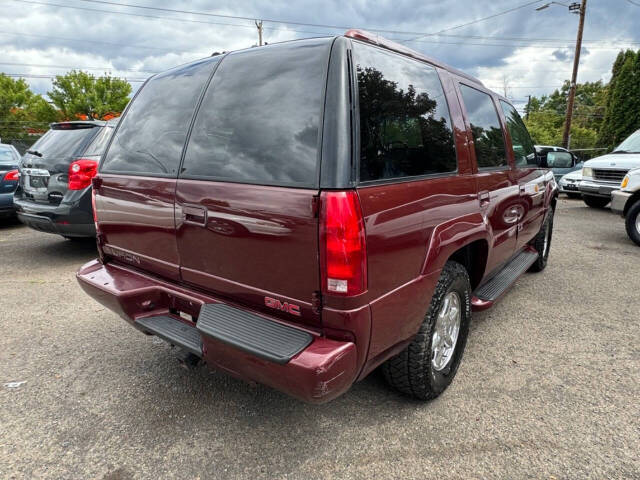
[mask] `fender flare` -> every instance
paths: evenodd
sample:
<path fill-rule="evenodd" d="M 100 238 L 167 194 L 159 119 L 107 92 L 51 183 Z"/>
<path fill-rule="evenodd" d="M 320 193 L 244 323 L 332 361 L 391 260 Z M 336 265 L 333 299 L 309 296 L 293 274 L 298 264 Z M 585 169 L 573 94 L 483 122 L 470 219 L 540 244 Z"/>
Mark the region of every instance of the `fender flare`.
<path fill-rule="evenodd" d="M 433 273 L 442 269 L 447 260 L 453 253 L 471 243 L 478 240 L 483 240 L 487 242 L 487 245 L 491 245 L 490 239 L 491 237 L 490 227 L 487 220 L 480 212 L 479 212 L 455 218 L 437 225 L 433 230 L 430 238 L 428 244 L 424 263 L 421 270 L 421 275 L 427 275 Z"/>

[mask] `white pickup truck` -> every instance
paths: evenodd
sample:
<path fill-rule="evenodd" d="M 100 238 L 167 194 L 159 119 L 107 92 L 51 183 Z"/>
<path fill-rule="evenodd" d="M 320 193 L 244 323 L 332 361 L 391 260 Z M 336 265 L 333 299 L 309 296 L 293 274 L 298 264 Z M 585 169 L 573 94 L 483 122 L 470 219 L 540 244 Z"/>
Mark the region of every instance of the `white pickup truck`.
<path fill-rule="evenodd" d="M 626 229 L 629 236 L 636 244 L 640 246 L 640 167 L 628 172 L 622 181 L 620 190 L 612 192 L 611 210 L 615 213 L 622 215 L 625 219 Z"/>
<path fill-rule="evenodd" d="M 611 201 L 612 192 L 619 190 L 622 180 L 631 169 L 640 168 L 640 130 L 637 130 L 626 139 L 611 153 L 586 161 L 582 171 L 582 180 L 579 184 L 579 189 L 582 194 L 584 202 L 590 207 L 603 208 Z"/>

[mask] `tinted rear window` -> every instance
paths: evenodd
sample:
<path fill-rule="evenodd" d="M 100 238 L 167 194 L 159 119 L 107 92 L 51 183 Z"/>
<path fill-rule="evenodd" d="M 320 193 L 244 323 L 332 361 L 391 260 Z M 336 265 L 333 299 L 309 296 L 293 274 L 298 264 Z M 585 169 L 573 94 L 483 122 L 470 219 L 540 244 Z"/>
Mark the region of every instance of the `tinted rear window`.
<path fill-rule="evenodd" d="M 203 60 L 170 70 L 154 77 L 148 81 L 132 102 L 120 123 L 100 168 L 101 172 L 162 176 L 170 177 L 176 176 L 187 133 L 198 99 L 211 72 L 220 57 L 216 57 Z"/>
<path fill-rule="evenodd" d="M 90 139 L 96 134 L 96 127 L 88 128 L 58 129 L 51 129 L 32 146 L 27 150 L 36 151 L 42 154 L 43 158 L 62 158 L 71 157 L 81 153 L 82 149 Z"/>
<path fill-rule="evenodd" d="M 198 113 L 186 154 L 181 176 L 188 178 L 205 178 L 236 182 L 275 185 L 311 187 L 317 185 L 318 144 L 327 65 L 331 43 L 331 39 L 315 39 L 277 45 L 230 54 L 222 61 L 213 78 Z"/>
<path fill-rule="evenodd" d="M 354 57 L 357 72 L 360 122 L 360 181 L 369 181 L 456 172 L 457 166 L 453 135 L 448 107 L 438 74 L 433 67 L 374 47 L 354 43 Z"/>

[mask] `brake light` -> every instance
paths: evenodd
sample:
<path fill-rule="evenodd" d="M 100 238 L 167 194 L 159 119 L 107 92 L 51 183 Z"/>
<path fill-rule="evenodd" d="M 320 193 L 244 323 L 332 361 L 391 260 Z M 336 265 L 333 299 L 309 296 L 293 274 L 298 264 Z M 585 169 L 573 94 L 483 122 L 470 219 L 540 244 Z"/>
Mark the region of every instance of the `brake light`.
<path fill-rule="evenodd" d="M 7 181 L 18 181 L 19 177 L 19 172 L 16 168 L 16 170 L 12 170 L 7 172 L 4 177 L 4 180 Z"/>
<path fill-rule="evenodd" d="M 68 173 L 69 185 L 69 190 L 81 190 L 91 185 L 91 179 L 97 174 L 98 162 L 94 160 L 84 159 L 79 159 L 70 164 Z"/>
<path fill-rule="evenodd" d="M 350 296 L 361 294 L 367 290 L 367 261 L 364 222 L 357 192 L 353 191 L 343 191 L 341 192 L 323 192 L 321 202 L 321 252 L 322 288 L 325 293 Z"/>

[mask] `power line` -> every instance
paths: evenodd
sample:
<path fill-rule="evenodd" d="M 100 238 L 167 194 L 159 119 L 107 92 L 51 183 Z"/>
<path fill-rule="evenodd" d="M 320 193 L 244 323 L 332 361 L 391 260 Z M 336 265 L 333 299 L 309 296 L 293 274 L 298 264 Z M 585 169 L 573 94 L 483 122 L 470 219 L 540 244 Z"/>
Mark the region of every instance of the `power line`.
<path fill-rule="evenodd" d="M 396 39 L 401 42 L 437 43 L 455 45 L 465 45 L 495 47 L 515 47 L 513 46 L 540 48 L 566 48 L 566 45 L 558 46 L 500 44 L 447 42 L 432 40 L 417 40 L 427 36 L 448 36 L 460 38 L 493 39 L 502 41 L 503 37 L 491 37 L 455 35 L 442 35 L 443 32 L 469 25 L 511 12 L 537 2 L 533 1 L 520 6 L 460 25 L 448 28 L 435 33 L 426 33 L 368 28 L 370 31 L 405 35 L 410 34 L 418 34 L 419 36 L 409 40 Z M 164 20 L 245 28 L 254 29 L 252 25 L 235 24 L 204 21 L 190 19 L 150 15 L 125 12 L 43 2 L 32 0 L 11 0 L 15 2 L 74 9 L 110 14 L 116 14 Z M 253 18 L 249 17 L 215 14 L 136 5 L 97 0 L 80 0 L 113 5 L 181 13 L 247 20 Z M 270 19 L 262 21 L 275 23 L 300 25 L 323 28 L 346 29 L 350 27 L 333 25 L 304 23 L 300 22 Z M 287 29 L 289 28 L 264 27 L 265 29 L 295 33 L 307 33 L 317 35 L 332 35 L 336 33 Z M 522 37 L 504 37 L 504 40 L 524 42 L 533 41 L 564 41 L 564 39 L 529 39 Z M 589 47 L 601 49 L 620 49 L 619 43 L 616 47 Z M 137 48 L 156 48 L 158 47 L 137 46 Z M 629 41 L 623 43 L 635 44 L 640 42 Z M 602 43 L 607 41 L 597 40 Z M 118 46 L 129 46 L 120 44 Z"/>
<path fill-rule="evenodd" d="M 32 74 L 10 73 L 4 73 L 4 75 L 15 78 L 45 78 L 52 79 L 56 77 L 56 74 Z M 132 79 L 124 77 L 113 77 L 117 78 L 133 83 L 144 83 L 147 79 Z"/>
<path fill-rule="evenodd" d="M 0 34 L 7 35 L 22 36 L 40 38 L 46 38 L 62 40 L 73 42 L 88 43 L 99 44 L 127 48 L 131 47 L 133 48 L 150 49 L 169 52 L 190 53 L 198 55 L 206 55 L 211 54 L 206 52 L 197 52 L 176 50 L 175 48 L 166 48 L 142 45 L 128 44 L 116 43 L 92 40 L 83 38 L 82 39 L 78 38 L 60 37 L 56 36 L 32 34 L 0 31 Z"/>
<path fill-rule="evenodd" d="M 637 3 L 631 0 L 627 0 L 629 3 L 635 6 L 636 6 L 640 7 L 640 3 Z"/>
<path fill-rule="evenodd" d="M 405 42 L 414 41 L 426 36 L 432 36 L 456 29 L 462 28 L 473 24 L 478 23 L 521 9 L 534 4 L 539 3 L 540 0 L 535 0 L 501 12 L 496 13 L 489 16 L 474 20 L 458 25 L 452 27 L 446 28 L 434 33 L 420 35 L 420 36 L 403 41 Z"/>
<path fill-rule="evenodd" d="M 57 65 L 47 64 L 32 64 L 24 63 L 4 62 L 0 62 L 0 65 L 19 66 L 33 67 L 56 68 L 66 69 L 73 70 L 113 70 L 125 72 L 150 73 L 151 75 L 159 72 L 134 69 L 123 69 L 115 67 L 87 67 L 83 66 L 79 67 Z"/>

